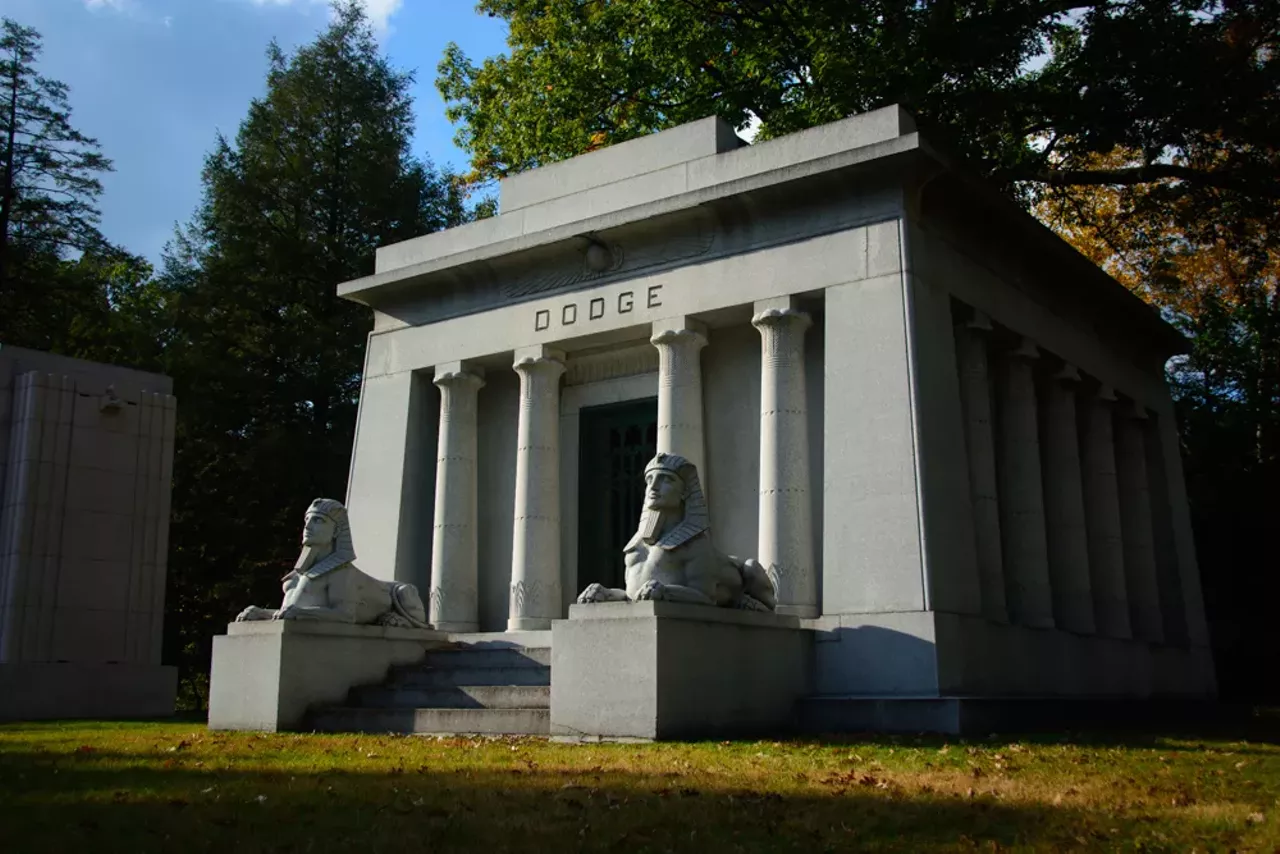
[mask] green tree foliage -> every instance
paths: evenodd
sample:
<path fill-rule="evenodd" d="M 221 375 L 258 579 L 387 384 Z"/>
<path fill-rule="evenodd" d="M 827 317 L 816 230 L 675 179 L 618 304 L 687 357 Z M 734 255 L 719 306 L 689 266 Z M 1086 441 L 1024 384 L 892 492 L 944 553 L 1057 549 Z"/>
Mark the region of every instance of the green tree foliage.
<path fill-rule="evenodd" d="M 715 113 L 741 128 L 754 116 L 765 139 L 896 102 L 914 111 L 930 139 L 974 163 L 1002 184 L 1143 184 L 1159 178 L 1181 178 L 1194 187 L 1245 192 L 1243 198 L 1280 199 L 1280 170 L 1274 145 L 1280 132 L 1277 44 L 1280 5 L 1273 0 L 1138 0 L 1134 2 L 1035 0 L 828 0 L 822 3 L 759 0 L 481 0 L 479 10 L 507 21 L 510 53 L 474 64 L 452 43 L 439 66 L 438 85 L 479 178 L 496 177 Z M 1140 153 L 1140 163 L 1101 169 L 1089 159 L 1119 146 Z"/>
<path fill-rule="evenodd" d="M 0 137 L 0 260 L 0 281 L 4 281 L 13 244 L 57 254 L 70 249 L 85 251 L 101 244 L 96 226 L 100 218 L 94 202 L 103 189 L 97 175 L 113 167 L 99 152 L 97 141 L 82 134 L 71 125 L 67 85 L 39 75 L 34 68 L 42 48 L 40 34 L 5 17 L 0 25 Z"/>
<path fill-rule="evenodd" d="M 296 559 L 303 512 L 313 497 L 344 497 L 366 335 L 372 326 L 368 309 L 336 298 L 335 284 L 372 273 L 374 248 L 458 223 L 467 215 L 454 181 L 411 156 L 410 76 L 396 71 L 381 57 L 360 4 L 335 5 L 335 20 L 314 42 L 289 55 L 271 45 L 266 95 L 252 103 L 234 141 L 219 138 L 204 167 L 204 204 L 171 246 L 162 273 L 137 311 L 151 314 L 159 365 L 175 378 L 179 412 L 170 555 L 169 648 L 192 677 L 207 672 L 210 639 L 243 605 L 279 600 L 279 579 Z"/>
<path fill-rule="evenodd" d="M 149 277 L 150 270 L 142 260 L 108 244 L 97 230 L 99 215 L 96 203 L 102 189 L 98 176 L 112 167 L 100 153 L 97 141 L 82 134 L 72 125 L 66 84 L 40 75 L 35 67 L 43 47 L 38 32 L 7 18 L 0 23 L 0 342 L 99 358 L 113 351 L 107 342 L 122 317 L 113 307 L 112 298 Z"/>

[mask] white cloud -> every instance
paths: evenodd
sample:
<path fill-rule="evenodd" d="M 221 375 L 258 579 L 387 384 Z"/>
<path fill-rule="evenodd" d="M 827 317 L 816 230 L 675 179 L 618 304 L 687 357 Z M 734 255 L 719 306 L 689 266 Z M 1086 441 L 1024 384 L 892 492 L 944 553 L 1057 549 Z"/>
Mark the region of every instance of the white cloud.
<path fill-rule="evenodd" d="M 362 0 L 365 6 L 374 27 L 380 31 L 385 31 L 391 18 L 402 6 L 404 0 Z"/>
<path fill-rule="evenodd" d="M 91 10 L 109 10 L 117 12 L 122 12 L 127 11 L 130 5 L 129 0 L 84 0 L 85 6 Z"/>
<path fill-rule="evenodd" d="M 359 0 L 365 7 L 372 25 L 376 31 L 383 33 L 387 31 L 390 20 L 403 5 L 404 0 Z M 256 5 L 267 5 L 286 6 L 308 4 L 322 4 L 327 5 L 331 0 L 251 0 Z M 129 0 L 85 0 L 92 5 L 101 3 L 112 4 L 127 2 Z"/>

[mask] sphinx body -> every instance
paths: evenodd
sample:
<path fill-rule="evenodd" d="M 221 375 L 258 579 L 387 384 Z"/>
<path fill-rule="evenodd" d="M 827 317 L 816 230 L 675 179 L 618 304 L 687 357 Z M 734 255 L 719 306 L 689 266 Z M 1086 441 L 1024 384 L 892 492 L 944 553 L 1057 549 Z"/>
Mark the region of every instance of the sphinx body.
<path fill-rule="evenodd" d="M 355 556 L 346 509 L 340 502 L 332 499 L 315 499 L 307 510 L 302 551 L 294 568 L 282 578 L 283 600 L 279 609 L 249 606 L 236 617 L 236 622 L 262 620 L 313 620 L 345 623 L 427 628 L 426 612 L 417 589 L 412 584 L 378 580 L 359 570 L 353 563 Z"/>
<path fill-rule="evenodd" d="M 645 507 L 636 533 L 623 550 L 626 590 L 596 584 L 589 585 L 577 598 L 579 603 L 659 600 L 772 612 L 776 607 L 776 591 L 766 571 L 753 559 L 743 560 L 717 551 L 711 543 L 707 509 L 695 466 L 682 456 L 660 453 L 645 467 Z"/>

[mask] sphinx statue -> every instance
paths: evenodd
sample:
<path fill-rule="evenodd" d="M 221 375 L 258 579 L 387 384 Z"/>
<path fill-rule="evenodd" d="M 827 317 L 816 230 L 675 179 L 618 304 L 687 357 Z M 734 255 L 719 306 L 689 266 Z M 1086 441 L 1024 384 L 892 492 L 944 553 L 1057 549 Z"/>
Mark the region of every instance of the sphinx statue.
<path fill-rule="evenodd" d="M 416 628 L 429 628 L 424 607 L 416 587 L 412 584 L 378 580 L 357 569 L 353 562 L 356 558 L 346 508 L 337 500 L 321 498 L 313 501 L 306 511 L 301 552 L 293 569 L 283 577 L 283 602 L 278 610 L 249 605 L 235 618 L 237 622 L 263 620 L 310 620 Z"/>
<path fill-rule="evenodd" d="M 772 612 L 776 607 L 776 591 L 764 568 L 754 559 L 744 560 L 718 552 L 711 543 L 707 507 L 695 465 L 683 457 L 660 452 L 646 465 L 644 503 L 637 531 L 623 550 L 626 590 L 591 584 L 577 597 L 578 604 L 657 600 Z"/>

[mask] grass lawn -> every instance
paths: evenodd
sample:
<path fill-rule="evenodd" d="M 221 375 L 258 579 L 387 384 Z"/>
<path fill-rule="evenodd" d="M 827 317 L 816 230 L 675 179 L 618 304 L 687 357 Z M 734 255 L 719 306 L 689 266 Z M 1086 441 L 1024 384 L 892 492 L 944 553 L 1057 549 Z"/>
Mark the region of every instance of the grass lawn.
<path fill-rule="evenodd" d="M 1280 851 L 1280 738 L 1074 737 L 960 739 L 916 737 L 642 745 L 562 745 L 540 740 L 289 734 L 271 735 L 210 732 L 197 723 L 0 725 L 0 852 L 24 854 L 166 851 L 242 853 L 264 851 L 318 852 L 563 851 L 726 851 L 969 850 Z"/>

